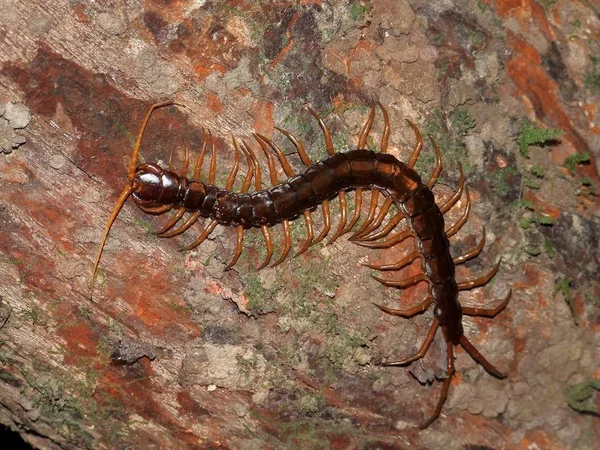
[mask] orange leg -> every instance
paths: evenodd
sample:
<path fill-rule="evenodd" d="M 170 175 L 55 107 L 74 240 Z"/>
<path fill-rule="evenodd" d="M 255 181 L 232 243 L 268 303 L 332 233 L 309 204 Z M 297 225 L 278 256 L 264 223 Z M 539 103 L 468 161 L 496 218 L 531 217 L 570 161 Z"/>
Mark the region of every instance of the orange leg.
<path fill-rule="evenodd" d="M 462 195 L 463 190 L 465 181 L 462 165 L 459 165 L 460 177 L 458 190 L 439 208 L 442 214 L 446 213 L 458 200 Z"/>
<path fill-rule="evenodd" d="M 380 226 L 392 205 L 393 205 L 393 200 L 391 197 L 387 197 L 380 209 L 380 210 L 377 216 L 370 226 L 367 227 L 363 232 L 356 236 L 355 240 L 362 240 L 362 238 L 375 230 Z"/>
<path fill-rule="evenodd" d="M 447 398 L 448 393 L 451 381 L 455 373 L 453 350 L 453 345 L 451 342 L 447 342 L 447 360 L 446 377 L 443 384 L 441 394 L 438 403 L 434 412 L 430 418 L 423 424 L 418 428 L 425 429 L 438 418 L 441 412 L 443 406 Z"/>
<path fill-rule="evenodd" d="M 401 212 L 397 212 L 390 220 L 379 232 L 369 235 L 367 235 L 357 240 L 359 240 L 363 242 L 368 241 L 372 241 L 384 238 L 404 219 L 404 214 Z"/>
<path fill-rule="evenodd" d="M 405 310 L 395 309 L 390 308 L 374 303 L 374 305 L 384 312 L 391 315 L 398 316 L 406 318 L 410 318 L 427 310 L 428 308 L 434 301 L 433 297 L 429 296 L 425 301 L 414 307 Z"/>
<path fill-rule="evenodd" d="M 411 264 L 414 260 L 420 257 L 420 253 L 419 250 L 415 249 L 405 257 L 399 261 L 395 263 L 391 264 L 383 264 L 381 265 L 368 263 L 362 264 L 371 269 L 383 271 L 400 270 Z"/>
<path fill-rule="evenodd" d="M 492 318 L 494 317 L 501 311 L 506 307 L 511 297 L 512 291 L 510 289 L 505 299 L 500 302 L 496 307 L 492 308 L 463 307 L 462 308 L 463 314 L 471 316 L 476 316 Z"/>
<path fill-rule="evenodd" d="M 236 247 L 233 258 L 229 264 L 224 269 L 227 270 L 233 267 L 237 262 L 242 252 L 243 244 L 244 228 L 242 225 L 238 225 L 236 229 L 237 238 L 236 241 Z"/>
<path fill-rule="evenodd" d="M 264 261 L 257 269 L 258 271 L 262 269 L 268 265 L 272 257 L 273 253 L 273 247 L 270 229 L 269 229 L 267 225 L 262 225 L 261 228 L 265 241 L 267 249 L 267 253 Z"/>
<path fill-rule="evenodd" d="M 423 140 L 420 131 L 416 125 L 411 121 L 407 119 L 408 124 L 410 125 L 414 132 L 416 137 L 417 142 L 415 148 L 414 148 L 407 165 L 409 168 L 413 168 L 416 162 L 423 147 Z"/>
<path fill-rule="evenodd" d="M 406 239 L 414 235 L 410 229 L 406 229 L 387 238 L 386 240 L 377 242 L 355 242 L 357 245 L 370 248 L 389 248 Z"/>
<path fill-rule="evenodd" d="M 485 244 L 485 227 L 483 227 L 482 238 L 480 242 L 477 247 L 469 251 L 468 252 L 453 259 L 453 264 L 455 265 L 463 263 L 468 260 L 479 255 L 481 252 Z"/>
<path fill-rule="evenodd" d="M 446 230 L 446 234 L 448 238 L 452 236 L 457 233 L 460 229 L 466 222 L 468 218 L 471 204 L 468 192 L 468 187 L 465 187 L 465 192 L 467 200 L 466 201 L 466 206 L 464 211 L 460 219 L 452 226 Z"/>
<path fill-rule="evenodd" d="M 413 285 L 417 284 L 422 281 L 429 281 L 428 277 L 423 273 L 418 273 L 420 274 L 398 281 L 390 280 L 386 280 L 372 275 L 372 278 L 386 286 L 391 287 L 405 288 Z"/>
<path fill-rule="evenodd" d="M 290 224 L 288 220 L 284 220 L 282 223 L 284 234 L 284 249 L 280 257 L 272 266 L 273 267 L 278 265 L 285 260 L 291 248 L 291 237 Z"/>
<path fill-rule="evenodd" d="M 206 227 L 201 234 L 194 242 L 189 245 L 178 250 L 181 251 L 186 251 L 191 250 L 199 245 L 204 242 L 204 241 L 212 232 L 218 223 L 216 220 L 212 219 Z"/>
<path fill-rule="evenodd" d="M 458 290 L 468 290 L 485 285 L 495 276 L 498 271 L 500 265 L 502 260 L 500 259 L 494 268 L 487 274 L 481 277 L 474 280 L 465 281 L 458 283 L 457 282 Z"/>
<path fill-rule="evenodd" d="M 381 363 L 386 366 L 393 366 L 406 365 L 416 360 L 423 358 L 430 346 L 440 325 L 438 321 L 435 318 L 426 337 L 418 352 L 412 356 L 397 361 Z"/>
<path fill-rule="evenodd" d="M 442 170 L 443 166 L 442 161 L 440 150 L 434 139 L 430 137 L 430 140 L 435 150 L 436 160 L 436 165 L 432 174 L 430 178 L 427 183 L 427 186 L 430 190 L 434 187 Z"/>

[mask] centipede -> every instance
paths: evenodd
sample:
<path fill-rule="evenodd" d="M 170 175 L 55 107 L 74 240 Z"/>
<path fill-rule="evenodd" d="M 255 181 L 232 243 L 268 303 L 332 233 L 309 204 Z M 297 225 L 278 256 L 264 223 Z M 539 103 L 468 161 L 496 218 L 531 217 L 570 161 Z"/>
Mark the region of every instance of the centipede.
<path fill-rule="evenodd" d="M 383 313 L 410 319 L 434 306 L 431 327 L 415 355 L 398 360 L 380 362 L 384 366 L 405 366 L 424 357 L 440 327 L 446 347 L 446 372 L 438 402 L 433 412 L 420 428 L 426 428 L 439 418 L 455 373 L 454 348 L 460 346 L 491 375 L 501 379 L 507 376 L 489 362 L 465 336 L 462 323 L 463 315 L 493 318 L 508 305 L 512 290 L 492 308 L 462 306 L 458 298 L 459 292 L 485 286 L 499 271 L 501 260 L 485 275 L 470 280 L 456 281 L 455 268 L 480 254 L 485 244 L 485 232 L 476 247 L 456 257 L 452 257 L 449 238 L 456 234 L 468 220 L 471 204 L 462 166 L 458 164 L 460 176 L 457 189 L 441 204 L 437 204 L 433 191 L 443 167 L 440 149 L 434 139 L 429 137 L 435 153 L 435 166 L 427 182 L 423 181 L 414 167 L 425 143 L 419 129 L 412 121 L 407 120 L 415 135 L 416 143 L 406 164 L 387 152 L 391 128 L 388 111 L 380 102 L 374 102 L 359 135 L 357 148 L 344 152 L 335 152 L 331 133 L 321 116 L 309 106 L 305 106 L 315 119 L 323 133 L 327 157 L 317 162 L 311 160 L 302 141 L 285 129 L 275 127 L 293 146 L 305 169 L 297 174 L 283 150 L 271 139 L 258 133 L 251 134 L 266 157 L 271 186 L 264 188 L 257 154 L 246 141 L 233 138 L 234 161 L 223 189 L 215 185 L 216 157 L 214 142 L 209 130 L 196 159 L 191 179 L 187 177 L 190 163 L 190 148 L 184 140 L 185 158 L 178 174 L 170 163 L 166 170 L 157 163 L 138 163 L 140 148 L 146 128 L 154 110 L 177 103 L 164 101 L 149 106 L 132 150 L 127 181 L 106 224 L 92 270 L 91 289 L 93 290 L 103 249 L 110 231 L 123 206 L 130 196 L 144 213 L 159 215 L 173 210 L 174 214 L 161 229 L 153 234 L 166 239 L 182 234 L 201 218 L 206 219 L 199 237 L 180 250 L 191 250 L 203 243 L 217 226 L 236 227 L 236 240 L 234 254 L 226 269 L 232 268 L 240 259 L 246 230 L 259 228 L 265 240 L 266 256 L 258 270 L 279 265 L 288 257 L 292 246 L 290 222 L 304 216 L 307 238 L 295 255 L 300 255 L 329 235 L 332 228 L 330 202 L 339 199 L 339 223 L 328 244 L 352 231 L 349 241 L 367 248 L 389 249 L 410 238 L 414 240 L 414 249 L 406 256 L 391 264 L 364 263 L 368 268 L 383 272 L 399 272 L 420 258 L 421 272 L 405 279 L 394 280 L 372 276 L 385 286 L 402 289 L 424 282 L 428 284 L 427 296 L 419 305 L 406 309 L 396 309 L 374 303 Z M 379 151 L 367 150 L 367 143 L 378 108 L 384 118 Z M 459 219 L 451 226 L 445 226 L 444 216 L 463 196 L 465 205 Z M 283 231 L 283 249 L 278 259 L 271 264 L 274 251 L 272 229 L 280 224 Z M 248 165 L 240 192 L 232 192 L 243 154 Z M 201 182 L 201 169 L 209 147 L 208 140 L 211 148 L 208 179 Z M 322 211 L 322 230 L 316 235 L 312 213 L 320 207 Z M 367 216 L 360 224 L 362 212 L 362 195 L 371 193 Z M 354 213 L 350 218 L 347 194 L 354 190 Z M 288 178 L 284 182 L 278 179 L 277 161 Z M 393 205 L 397 212 L 383 225 Z M 406 226 L 398 232 L 399 222 L 405 222 Z M 254 191 L 249 191 L 254 180 Z"/>

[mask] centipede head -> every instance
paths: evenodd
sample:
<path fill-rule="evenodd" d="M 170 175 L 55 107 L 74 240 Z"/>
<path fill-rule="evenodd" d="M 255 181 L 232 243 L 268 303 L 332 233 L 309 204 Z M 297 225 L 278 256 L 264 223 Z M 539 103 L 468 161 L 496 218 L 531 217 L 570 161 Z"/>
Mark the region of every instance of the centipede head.
<path fill-rule="evenodd" d="M 98 266 L 107 237 L 112 226 L 121 209 L 131 194 L 133 194 L 137 204 L 143 208 L 151 208 L 153 200 L 160 198 L 161 191 L 165 182 L 165 173 L 171 173 L 161 168 L 155 164 L 142 164 L 138 166 L 138 160 L 139 150 L 146 126 L 154 110 L 161 107 L 176 104 L 171 101 L 166 101 L 154 104 L 150 107 L 146 115 L 139 132 L 133 149 L 128 172 L 128 182 L 124 187 L 103 232 L 99 249 L 93 268 L 90 290 L 90 298 L 91 298 L 95 281 Z"/>

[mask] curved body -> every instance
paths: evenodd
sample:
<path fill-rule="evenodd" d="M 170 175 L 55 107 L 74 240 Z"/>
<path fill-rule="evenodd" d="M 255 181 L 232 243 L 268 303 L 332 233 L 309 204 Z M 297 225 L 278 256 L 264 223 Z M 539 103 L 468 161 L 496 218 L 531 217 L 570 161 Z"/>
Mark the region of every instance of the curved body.
<path fill-rule="evenodd" d="M 373 277 L 385 285 L 402 289 L 426 281 L 429 286 L 428 296 L 420 305 L 404 310 L 375 305 L 388 314 L 409 318 L 424 311 L 434 303 L 434 319 L 428 334 L 419 351 L 413 356 L 382 365 L 405 365 L 424 356 L 440 326 L 447 345 L 447 374 L 435 412 L 421 428 L 429 425 L 440 415 L 454 372 L 453 346 L 460 345 L 491 374 L 501 378 L 505 376 L 483 357 L 463 334 L 462 315 L 493 317 L 507 305 L 511 293 L 495 308 L 462 307 L 457 297 L 460 291 L 485 285 L 497 272 L 499 263 L 487 274 L 474 280 L 459 282 L 455 281 L 455 266 L 477 256 L 483 248 L 485 239 L 474 249 L 453 259 L 451 255 L 449 238 L 461 228 L 468 218 L 470 202 L 462 171 L 458 190 L 440 206 L 436 202 L 432 190 L 442 169 L 440 150 L 432 140 L 436 155 L 436 165 L 428 182 L 424 183 L 413 167 L 424 144 L 416 125 L 409 122 L 417 138 L 417 144 L 406 164 L 387 153 L 390 124 L 386 109 L 379 104 L 385 119 L 380 152 L 364 150 L 375 113 L 374 105 L 359 138 L 358 149 L 343 153 L 335 153 L 330 133 L 320 116 L 309 108 L 323 130 L 328 157 L 314 164 L 310 161 L 302 143 L 287 131 L 277 128 L 294 144 L 302 161 L 307 167 L 303 172 L 296 174 L 281 150 L 269 138 L 253 134 L 268 159 L 271 187 L 263 190 L 260 167 L 254 153 L 246 142 L 241 148 L 247 159 L 248 171 L 240 192 L 231 191 L 239 166 L 239 148 L 234 138 L 235 161 L 225 187 L 221 189 L 215 185 L 216 154 L 213 145 L 208 182 L 199 181 L 200 171 L 207 148 L 204 144 L 197 161 L 192 179 L 186 178 L 190 152 L 186 145 L 186 157 L 180 174 L 152 163 L 137 165 L 138 154 L 144 130 L 153 110 L 172 103 L 166 102 L 153 105 L 148 112 L 135 144 L 128 175 L 129 179 L 106 226 L 94 268 L 94 276 L 109 231 L 121 208 L 130 195 L 144 212 L 159 215 L 175 208 L 176 213 L 157 235 L 163 237 L 171 237 L 183 233 L 202 216 L 210 220 L 198 239 L 183 249 L 188 250 L 202 243 L 217 225 L 237 227 L 237 242 L 234 256 L 227 268 L 233 267 L 241 254 L 244 231 L 250 228 L 261 228 L 267 247 L 267 257 L 259 269 L 269 265 L 273 251 L 270 228 L 281 223 L 285 239 L 284 251 L 274 266 L 286 259 L 291 246 L 289 222 L 303 215 L 306 221 L 307 239 L 299 254 L 324 238 L 330 230 L 329 200 L 340 198 L 340 224 L 330 243 L 353 228 L 360 218 L 363 191 L 372 191 L 369 215 L 350 240 L 360 245 L 375 248 L 389 248 L 410 237 L 414 238 L 415 249 L 396 263 L 384 265 L 364 264 L 370 268 L 383 271 L 400 271 L 419 257 L 422 270 L 420 274 L 399 281 Z M 446 229 L 443 214 L 455 205 L 465 188 L 466 206 L 460 220 Z M 311 212 L 320 205 L 323 209 L 323 230 L 315 240 Z M 355 190 L 355 215 L 347 225 L 346 191 Z M 277 180 L 273 152 L 277 157 L 288 179 L 282 183 Z M 392 205 L 396 205 L 398 211 L 385 226 L 379 228 Z M 403 219 L 408 225 L 403 231 L 390 234 Z M 169 231 L 187 213 L 191 214 L 180 227 Z M 387 198 L 382 206 L 377 203 L 380 193 Z M 255 180 L 255 192 L 248 193 L 253 176 Z"/>

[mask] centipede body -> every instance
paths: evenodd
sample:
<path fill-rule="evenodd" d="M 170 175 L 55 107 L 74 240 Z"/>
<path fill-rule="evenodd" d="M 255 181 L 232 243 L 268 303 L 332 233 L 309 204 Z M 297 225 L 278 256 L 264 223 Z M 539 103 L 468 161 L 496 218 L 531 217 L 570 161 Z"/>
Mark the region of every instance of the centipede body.
<path fill-rule="evenodd" d="M 324 239 L 331 229 L 329 201 L 340 198 L 340 222 L 330 242 L 353 229 L 359 220 L 363 192 L 372 191 L 368 217 L 349 239 L 359 245 L 374 248 L 390 248 L 409 238 L 414 238 L 415 249 L 401 260 L 388 265 L 366 264 L 370 268 L 382 271 L 399 271 L 419 258 L 421 262 L 421 273 L 402 280 L 391 280 L 373 277 L 384 285 L 401 289 L 426 281 L 429 286 L 428 295 L 422 303 L 404 311 L 376 304 L 385 313 L 408 318 L 424 311 L 434 303 L 434 318 L 430 329 L 419 351 L 409 358 L 383 363 L 383 365 L 406 365 L 424 356 L 440 327 L 447 347 L 446 376 L 439 401 L 434 412 L 421 427 L 428 427 L 440 414 L 454 373 L 454 346 L 460 345 L 491 374 L 501 378 L 505 376 L 484 358 L 463 334 L 462 315 L 493 317 L 505 307 L 509 300 L 510 293 L 494 309 L 463 307 L 458 300 L 459 291 L 484 286 L 498 271 L 500 262 L 487 274 L 477 279 L 459 282 L 455 278 L 455 266 L 477 256 L 483 249 L 484 239 L 472 250 L 455 258 L 451 256 L 449 239 L 467 222 L 470 209 L 470 201 L 462 170 L 458 189 L 444 204 L 438 205 L 432 190 L 442 169 L 441 153 L 435 142 L 431 141 L 436 153 L 436 167 L 426 184 L 413 167 L 423 147 L 423 141 L 416 125 L 410 123 L 418 142 L 406 164 L 387 153 L 390 125 L 386 109 L 378 103 L 385 120 L 379 153 L 364 149 L 377 111 L 374 104 L 359 137 L 358 148 L 341 154 L 335 152 L 329 130 L 320 116 L 309 108 L 324 133 L 328 157 L 314 164 L 308 156 L 303 144 L 289 132 L 278 128 L 293 144 L 306 168 L 301 173 L 295 173 L 281 149 L 269 138 L 254 133 L 255 139 L 267 158 L 271 186 L 263 189 L 261 169 L 254 151 L 244 140 L 240 145 L 234 138 L 235 160 L 224 189 L 215 185 L 216 155 L 212 144 L 208 182 L 200 180 L 200 170 L 207 152 L 206 140 L 196 161 L 192 178 L 187 177 L 190 155 L 188 144 L 181 173 L 150 163 L 138 165 L 137 160 L 145 128 L 153 110 L 173 103 L 163 102 L 151 106 L 140 129 L 129 167 L 128 180 L 107 224 L 93 270 L 92 284 L 108 233 L 122 206 L 131 195 L 143 212 L 160 215 L 173 209 L 177 212 L 157 234 L 163 237 L 171 237 L 183 233 L 201 217 L 208 219 L 199 237 L 184 249 L 189 250 L 202 243 L 218 225 L 236 227 L 236 249 L 228 268 L 236 264 L 242 252 L 244 233 L 248 228 L 261 228 L 268 253 L 259 269 L 269 265 L 273 254 L 271 228 L 281 223 L 284 235 L 284 250 L 274 266 L 285 260 L 291 248 L 290 222 L 304 215 L 307 231 L 307 240 L 298 253 L 303 253 L 311 245 Z M 460 219 L 450 227 L 446 227 L 443 214 L 451 209 L 464 194 L 466 205 Z M 245 155 L 248 169 L 240 192 L 233 192 L 232 187 L 239 169 L 240 151 Z M 323 209 L 323 231 L 315 239 L 312 213 L 319 205 Z M 353 217 L 349 220 L 345 192 L 355 190 L 356 208 Z M 380 225 L 393 204 L 399 210 L 385 226 Z M 288 178 L 279 182 L 275 167 L 276 158 Z M 403 219 L 408 225 L 405 230 L 394 233 L 395 227 Z M 379 194 L 386 199 L 377 214 Z M 192 213 L 181 225 L 175 227 L 185 213 Z M 255 192 L 248 192 L 253 179 Z"/>

